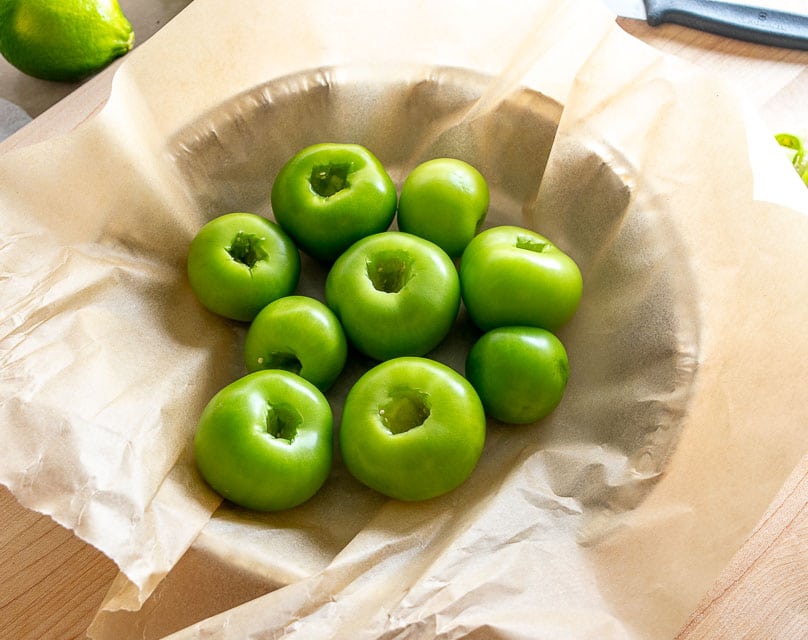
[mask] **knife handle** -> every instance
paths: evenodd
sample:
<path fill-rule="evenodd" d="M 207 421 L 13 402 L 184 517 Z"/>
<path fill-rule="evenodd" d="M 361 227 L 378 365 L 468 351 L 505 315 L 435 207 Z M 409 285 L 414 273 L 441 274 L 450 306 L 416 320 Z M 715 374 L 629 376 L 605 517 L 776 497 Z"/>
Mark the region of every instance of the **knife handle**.
<path fill-rule="evenodd" d="M 652 26 L 669 23 L 714 33 L 718 35 L 765 45 L 795 49 L 808 50 L 808 16 L 757 7 L 746 6 L 713 0 L 645 0 L 648 23 Z"/>

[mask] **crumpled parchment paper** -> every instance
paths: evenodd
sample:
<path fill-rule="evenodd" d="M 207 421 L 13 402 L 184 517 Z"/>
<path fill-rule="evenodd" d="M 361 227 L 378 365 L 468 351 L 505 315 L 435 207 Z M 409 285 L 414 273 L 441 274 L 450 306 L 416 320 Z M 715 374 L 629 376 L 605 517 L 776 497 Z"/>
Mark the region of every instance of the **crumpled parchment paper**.
<path fill-rule="evenodd" d="M 0 213 L 3 217 L 0 359 L 4 443 L 0 479 L 25 506 L 48 514 L 114 559 L 122 570 L 90 632 L 94 638 L 175 637 L 502 638 L 657 638 L 673 634 L 741 543 L 806 448 L 805 417 L 805 283 L 799 268 L 808 232 L 803 194 L 750 149 L 765 148 L 734 95 L 683 63 L 661 57 L 624 35 L 597 2 L 569 3 L 361 3 L 348 11 L 323 3 L 198 0 L 121 66 L 106 109 L 72 134 L 0 158 Z M 207 314 L 191 295 L 183 270 L 186 244 L 205 220 L 226 211 L 247 210 L 270 215 L 269 188 L 279 166 L 303 145 L 326 140 L 361 142 L 376 152 L 399 186 L 410 169 L 426 158 L 450 154 L 478 165 L 493 190 L 489 225 L 506 222 L 533 226 L 565 248 L 582 266 L 586 294 L 577 317 L 559 333 L 569 351 L 572 375 L 564 401 L 551 418 L 519 429 L 491 423 L 483 459 L 469 482 L 450 494 L 418 505 L 388 501 L 357 484 L 338 462 L 325 488 L 307 504 L 283 514 L 254 514 L 220 502 L 196 474 L 189 445 L 197 417 L 213 392 L 243 372 L 239 352 L 244 327 Z M 457 333 L 433 354 L 459 369 L 473 332 L 461 316 Z M 300 291 L 320 296 L 324 271 L 307 261 Z M 353 365 L 330 395 L 336 409 L 362 366 Z M 229 597 L 196 598 L 200 575 Z M 785 185 L 775 198 L 760 198 L 770 180 Z"/>

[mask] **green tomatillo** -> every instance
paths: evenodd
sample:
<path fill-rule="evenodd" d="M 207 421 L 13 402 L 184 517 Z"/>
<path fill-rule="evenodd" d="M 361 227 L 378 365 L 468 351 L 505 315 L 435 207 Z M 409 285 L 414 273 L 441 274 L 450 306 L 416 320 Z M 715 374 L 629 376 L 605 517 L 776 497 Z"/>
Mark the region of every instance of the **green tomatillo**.
<path fill-rule="evenodd" d="M 346 397 L 339 432 L 339 444 L 342 458 L 349 472 L 362 483 L 389 497 L 407 501 L 425 500 L 447 493 L 466 481 L 476 467 L 484 446 L 486 427 L 485 413 L 477 393 L 464 377 L 446 365 L 430 359 L 417 357 L 401 357 L 378 364 L 362 376 L 353 386 Z"/>
<path fill-rule="evenodd" d="M 300 256 L 295 245 L 279 225 L 261 216 L 252 213 L 234 212 L 217 217 L 205 224 L 191 242 L 187 258 L 187 272 L 191 288 L 204 306 L 214 313 L 239 321 L 251 321 L 262 308 L 275 299 L 291 294 L 297 286 L 301 269 Z"/>
<path fill-rule="evenodd" d="M 562 399 L 569 376 L 569 365 L 567 353 L 561 341 L 549 331 L 534 327 L 516 327 L 510 326 L 493 329 L 479 338 L 471 348 L 467 356 L 465 373 L 468 380 L 476 390 L 488 415 L 499 421 L 512 424 L 524 424 L 536 422 L 553 412 Z"/>
<path fill-rule="evenodd" d="M 352 244 L 361 238 L 388 229 L 395 215 L 397 197 L 395 185 L 379 160 L 366 148 L 358 144 L 335 143 L 320 143 L 305 148 L 292 157 L 280 170 L 273 183 L 271 191 L 271 203 L 275 219 L 295 241 L 302 251 L 323 262 L 333 261 Z"/>
<path fill-rule="evenodd" d="M 489 205 L 489 190 L 485 179 L 475 167 L 461 160 L 452 158 L 436 158 L 418 165 L 407 177 L 402 187 L 398 207 L 397 219 L 399 229 L 427 239 L 438 245 L 452 258 L 459 257 L 470 240 L 477 234 L 486 218 Z"/>
<path fill-rule="evenodd" d="M 502 326 L 534 326 L 555 331 L 571 319 L 577 310 L 581 299 L 583 286 L 582 275 L 575 261 L 546 237 L 532 230 L 516 226 L 503 225 L 490 228 L 481 232 L 471 240 L 462 255 L 459 269 L 462 297 L 471 319 L 483 331 Z"/>
<path fill-rule="evenodd" d="M 340 320 L 348 338 L 357 350 L 374 359 L 384 360 L 399 356 L 423 356 L 437 346 L 452 328 L 460 307 L 460 287 L 456 267 L 446 253 L 433 243 L 413 235 L 397 231 L 387 231 L 358 240 L 335 261 L 326 277 L 325 290 L 326 302 Z"/>
<path fill-rule="evenodd" d="M 224 387 L 210 400 L 200 417 L 194 440 L 194 448 L 197 467 L 208 484 L 223 497 L 245 508 L 261 511 L 276 511 L 300 505 L 314 495 L 324 483 L 330 472 L 333 459 L 333 416 L 327 399 L 316 387 L 296 374 L 282 370 L 264 370 L 249 374 Z"/>
<path fill-rule="evenodd" d="M 347 355 L 347 340 L 338 319 L 328 307 L 317 299 L 305 296 L 291 295 L 273 301 L 258 313 L 246 333 L 243 350 L 246 368 L 250 372 L 266 369 L 282 369 L 296 373 L 311 382 L 321 390 L 326 391 L 331 387 L 345 366 Z"/>

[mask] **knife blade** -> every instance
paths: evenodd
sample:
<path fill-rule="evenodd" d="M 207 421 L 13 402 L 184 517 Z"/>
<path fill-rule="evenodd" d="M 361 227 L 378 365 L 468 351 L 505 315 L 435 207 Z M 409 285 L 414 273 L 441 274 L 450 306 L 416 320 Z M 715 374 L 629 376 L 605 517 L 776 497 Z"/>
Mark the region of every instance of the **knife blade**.
<path fill-rule="evenodd" d="M 644 20 L 652 26 L 670 23 L 744 41 L 784 48 L 808 50 L 808 15 L 800 14 L 763 7 L 712 0 L 605 0 L 607 5 L 620 16 Z"/>

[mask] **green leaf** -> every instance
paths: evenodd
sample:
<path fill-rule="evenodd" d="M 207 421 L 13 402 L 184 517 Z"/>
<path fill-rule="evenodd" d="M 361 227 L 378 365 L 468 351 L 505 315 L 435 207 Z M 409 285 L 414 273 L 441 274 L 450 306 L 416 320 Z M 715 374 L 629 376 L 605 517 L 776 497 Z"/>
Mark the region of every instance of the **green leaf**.
<path fill-rule="evenodd" d="M 780 133 L 775 135 L 775 139 L 785 150 L 789 159 L 802 179 L 805 184 L 808 185 L 808 158 L 806 158 L 805 149 L 801 138 L 795 134 L 787 133 Z"/>

